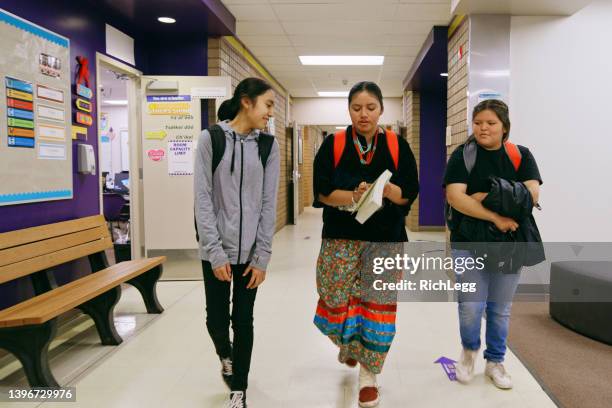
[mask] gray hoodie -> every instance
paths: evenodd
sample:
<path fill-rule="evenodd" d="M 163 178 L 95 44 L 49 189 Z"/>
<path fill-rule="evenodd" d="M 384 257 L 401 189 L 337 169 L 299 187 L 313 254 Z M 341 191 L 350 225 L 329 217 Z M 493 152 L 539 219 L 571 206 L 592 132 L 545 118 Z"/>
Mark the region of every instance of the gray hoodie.
<path fill-rule="evenodd" d="M 272 237 L 275 231 L 277 198 L 280 168 L 279 142 L 274 141 L 265 169 L 259 157 L 257 140 L 259 136 L 259 130 L 254 130 L 247 135 L 235 134 L 228 121 L 218 123 L 225 132 L 226 145 L 222 160 L 212 175 L 212 146 L 210 134 L 207 130 L 203 131 L 198 141 L 194 169 L 194 184 L 195 212 L 199 238 L 200 258 L 210 262 L 213 269 L 228 264 L 248 264 L 262 270 L 266 270 L 271 254 Z"/>

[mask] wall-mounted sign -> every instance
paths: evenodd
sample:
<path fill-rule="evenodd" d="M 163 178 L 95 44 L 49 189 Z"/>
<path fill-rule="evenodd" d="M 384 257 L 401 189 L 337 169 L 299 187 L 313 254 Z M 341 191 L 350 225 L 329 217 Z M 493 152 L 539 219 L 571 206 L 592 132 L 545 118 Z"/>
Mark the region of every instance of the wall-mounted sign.
<path fill-rule="evenodd" d="M 85 98 L 90 99 L 93 97 L 93 93 L 92 90 L 85 86 L 80 84 L 79 83 L 76 87 L 76 89 L 77 95 L 81 96 Z"/>
<path fill-rule="evenodd" d="M 93 122 L 92 116 L 88 114 L 80 112 L 76 112 L 76 122 L 87 126 L 91 126 Z"/>
<path fill-rule="evenodd" d="M 64 103 L 64 93 L 62 90 L 49 87 L 41 85 L 37 85 L 37 97 L 43 99 L 55 102 Z"/>
<path fill-rule="evenodd" d="M 45 75 L 57 78 L 61 77 L 61 61 L 59 58 L 43 53 L 39 54 L 39 68 L 41 73 Z"/>
<path fill-rule="evenodd" d="M 76 102 L 76 107 L 80 110 L 87 112 L 91 112 L 92 110 L 92 106 L 91 102 L 85 100 L 80 98 L 77 98 L 75 104 Z"/>

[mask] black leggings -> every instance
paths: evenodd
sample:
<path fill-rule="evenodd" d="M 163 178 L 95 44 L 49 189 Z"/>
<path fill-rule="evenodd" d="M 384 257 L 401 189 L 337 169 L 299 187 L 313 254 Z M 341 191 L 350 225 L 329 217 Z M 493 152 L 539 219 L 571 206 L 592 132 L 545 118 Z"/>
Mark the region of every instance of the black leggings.
<path fill-rule="evenodd" d="M 246 390 L 248 386 L 248 375 L 250 367 L 253 344 L 253 310 L 257 289 L 247 289 L 246 287 L 252 275 L 242 276 L 249 264 L 231 265 L 233 285 L 231 320 L 233 332 L 233 349 L 230 340 L 229 328 L 230 324 L 230 282 L 218 280 L 214 275 L 210 262 L 202 261 L 205 288 L 206 308 L 206 326 L 215 346 L 216 352 L 220 358 L 232 357 L 233 363 L 233 376 L 231 390 Z"/>

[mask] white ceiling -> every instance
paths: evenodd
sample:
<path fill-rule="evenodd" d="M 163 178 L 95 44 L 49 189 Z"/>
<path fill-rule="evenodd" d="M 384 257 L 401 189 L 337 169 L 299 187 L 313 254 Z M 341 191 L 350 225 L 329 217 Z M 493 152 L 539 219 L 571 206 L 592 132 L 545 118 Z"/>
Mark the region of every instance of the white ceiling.
<path fill-rule="evenodd" d="M 334 91 L 349 90 L 352 84 L 364 80 L 376 81 L 381 87 L 385 97 L 402 96 L 402 81 L 408 72 L 424 41 L 434 25 L 447 25 L 451 17 L 451 0 L 221 0 L 237 19 L 237 36 L 266 68 L 289 92 L 293 97 L 317 97 L 317 91 Z M 298 55 L 385 55 L 384 66 L 301 66 Z"/>
<path fill-rule="evenodd" d="M 101 92 L 100 96 L 101 96 L 102 105 L 107 105 L 103 102 L 106 100 L 127 100 L 127 81 L 121 79 L 121 74 L 116 73 L 102 65 L 100 68 L 100 72 L 101 78 L 99 86 Z"/>
<path fill-rule="evenodd" d="M 499 0 L 492 1 L 490 0 L 453 0 L 452 5 L 455 14 L 499 14 L 522 15 L 567 16 L 572 15 L 592 2 L 592 0 Z"/>

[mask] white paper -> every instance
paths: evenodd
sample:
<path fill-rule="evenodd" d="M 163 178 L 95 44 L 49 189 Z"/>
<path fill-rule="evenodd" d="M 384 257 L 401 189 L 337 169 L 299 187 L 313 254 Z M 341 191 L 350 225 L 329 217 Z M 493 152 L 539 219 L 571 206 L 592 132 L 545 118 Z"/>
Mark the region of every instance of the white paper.
<path fill-rule="evenodd" d="M 39 119 L 40 118 L 50 119 L 64 122 L 65 118 L 65 114 L 64 110 L 43 105 L 37 105 L 38 115 Z"/>
<path fill-rule="evenodd" d="M 63 144 L 38 143 L 38 155 L 39 159 L 58 160 L 66 160 L 66 146 Z"/>
<path fill-rule="evenodd" d="M 223 98 L 227 96 L 227 91 L 225 87 L 216 87 L 213 86 L 209 87 L 195 87 L 191 88 L 191 96 L 194 98 L 210 99 L 217 98 Z"/>
<path fill-rule="evenodd" d="M 56 141 L 66 141 L 66 131 L 64 127 L 46 125 L 40 124 L 38 130 L 40 139 L 46 139 Z"/>
<path fill-rule="evenodd" d="M 193 159 L 193 140 L 170 140 L 168 143 L 168 148 L 167 152 L 168 158 L 168 175 L 193 175 L 194 160 Z"/>

